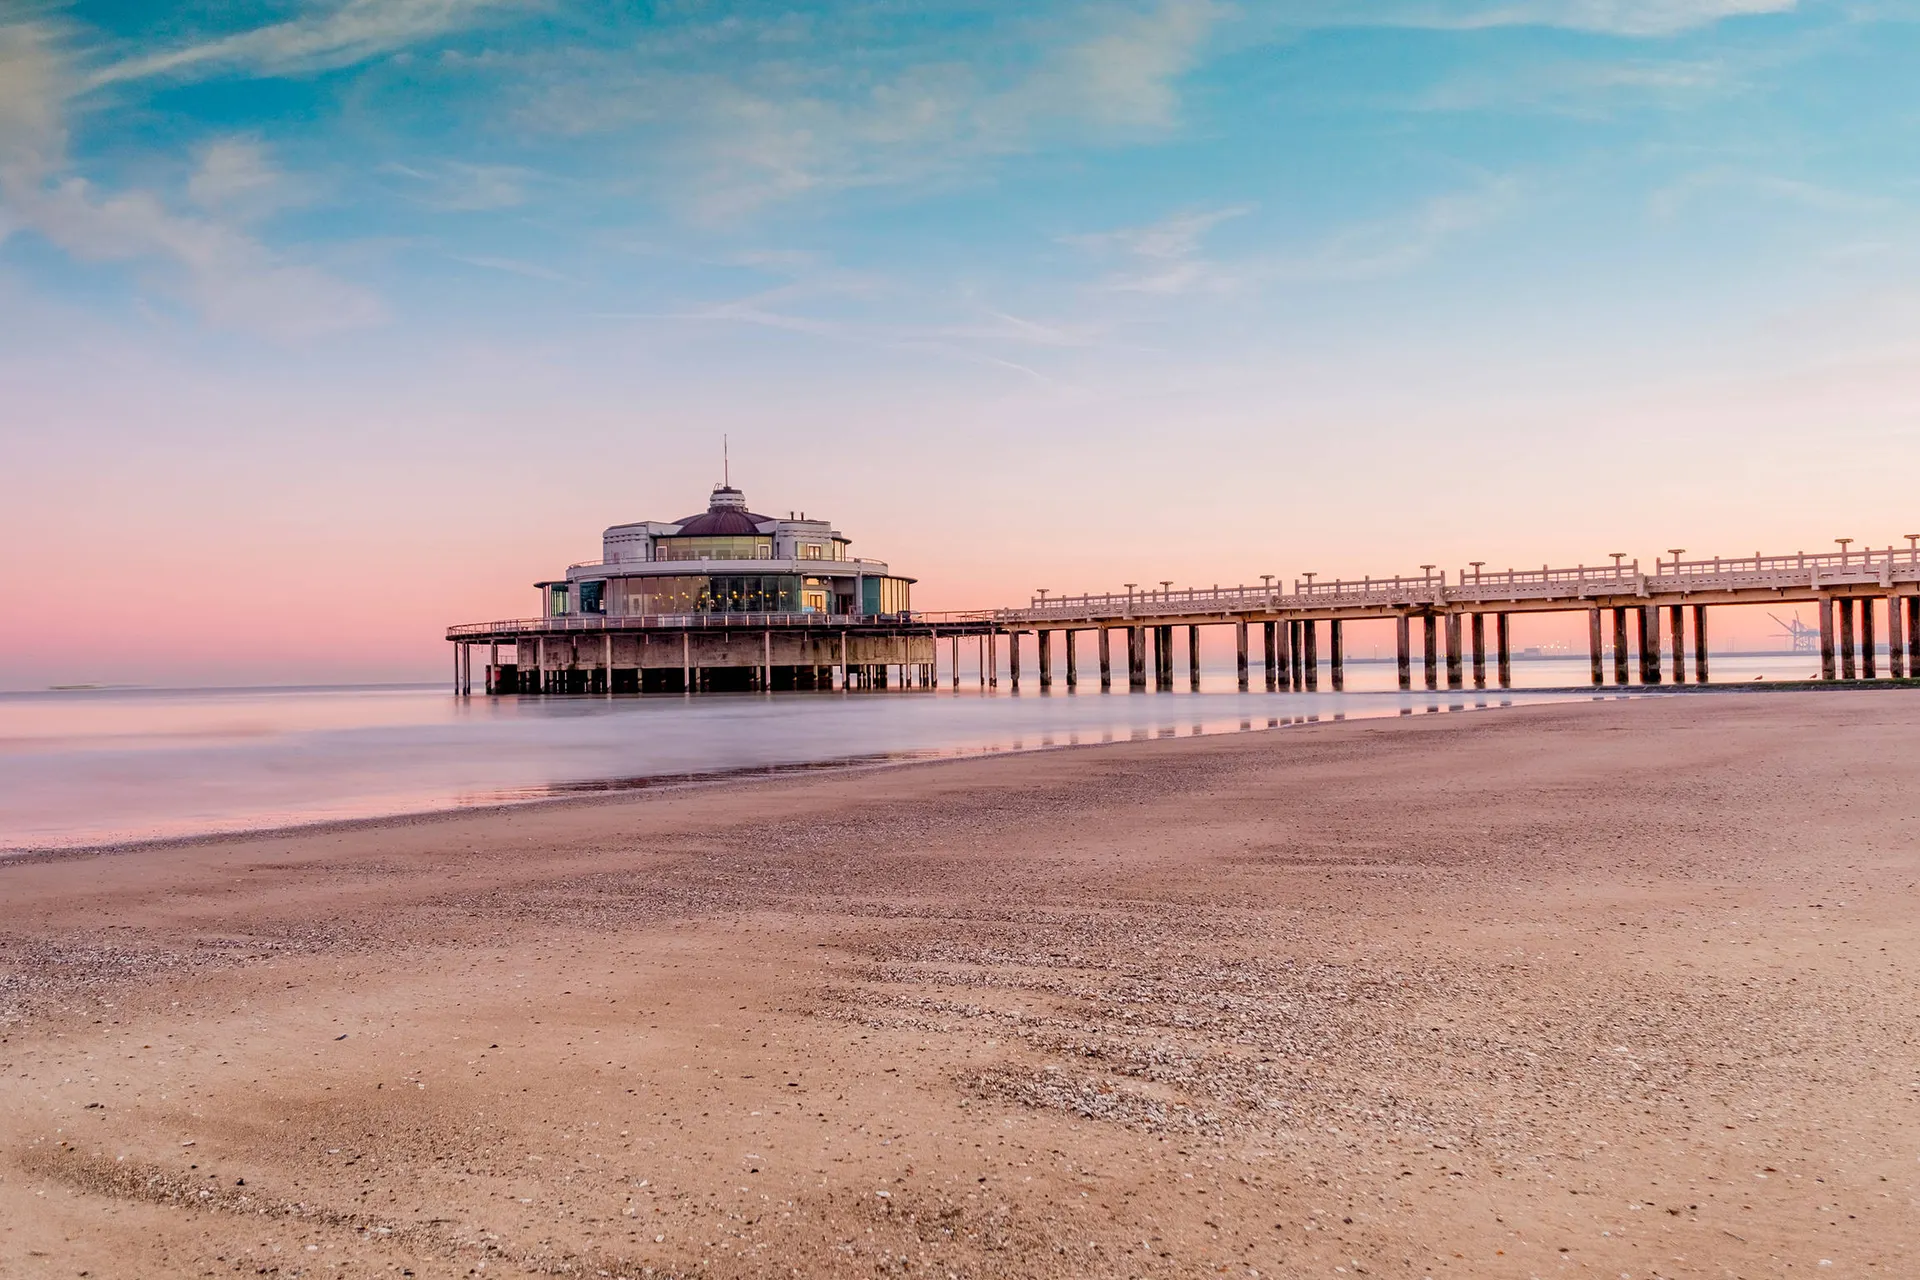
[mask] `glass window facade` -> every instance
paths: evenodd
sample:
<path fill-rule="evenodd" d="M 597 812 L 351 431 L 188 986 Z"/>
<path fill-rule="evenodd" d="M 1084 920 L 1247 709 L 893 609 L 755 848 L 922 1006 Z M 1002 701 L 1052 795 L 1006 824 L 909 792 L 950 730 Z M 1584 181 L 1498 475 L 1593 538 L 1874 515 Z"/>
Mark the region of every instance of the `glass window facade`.
<path fill-rule="evenodd" d="M 802 584 L 800 577 L 783 575 L 716 575 L 629 579 L 625 584 L 626 614 L 632 615 L 801 612 L 803 608 Z"/>
<path fill-rule="evenodd" d="M 735 536 L 689 537 L 662 537 L 655 540 L 654 559 L 667 561 L 713 559 L 718 560 L 740 560 L 771 559 L 773 552 L 772 537 L 750 535 Z"/>

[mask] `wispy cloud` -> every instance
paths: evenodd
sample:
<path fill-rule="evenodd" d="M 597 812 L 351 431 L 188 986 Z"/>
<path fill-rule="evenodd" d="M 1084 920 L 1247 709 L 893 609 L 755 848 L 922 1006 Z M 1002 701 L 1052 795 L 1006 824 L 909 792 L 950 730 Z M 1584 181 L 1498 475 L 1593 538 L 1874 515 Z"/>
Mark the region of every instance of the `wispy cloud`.
<path fill-rule="evenodd" d="M 1251 212 L 1251 207 L 1242 205 L 1218 209 L 1184 212 L 1148 225 L 1066 237 L 1066 242 L 1076 244 L 1104 258 L 1121 257 L 1126 265 L 1106 279 L 1103 287 L 1116 291 L 1155 294 L 1175 294 L 1229 289 L 1246 278 L 1243 272 L 1223 265 L 1201 254 L 1202 241 L 1215 226 Z"/>
<path fill-rule="evenodd" d="M 407 195 L 430 207 L 444 211 L 475 212 L 516 207 L 528 201 L 530 185 L 540 176 L 521 166 L 473 163 L 454 160 L 440 160 L 417 166 L 394 163 L 383 166 L 383 171 L 408 179 Z"/>
<path fill-rule="evenodd" d="M 826 18 L 802 31 L 733 17 L 640 41 L 630 55 L 556 58 L 528 74 L 547 81 L 522 109 L 523 123 L 577 137 L 639 132 L 654 137 L 688 202 L 703 217 L 734 217 L 776 202 L 810 194 L 950 179 L 983 159 L 1023 152 L 1062 139 L 1094 144 L 1163 136 L 1180 126 L 1180 80 L 1198 64 L 1211 31 L 1227 12 L 1211 0 L 1159 0 L 1146 4 L 1091 5 L 1064 15 L 1027 14 L 992 29 L 931 43 L 916 24 L 902 20 L 903 34 L 859 24 L 841 32 Z M 858 23 L 878 22 L 871 9 L 855 9 Z"/>
<path fill-rule="evenodd" d="M 89 78 L 89 88 L 157 77 L 198 77 L 236 72 L 259 75 L 298 75 L 353 65 L 469 26 L 496 11 L 527 7 L 525 0 L 346 0 L 310 15 L 179 45 L 171 49 L 125 57 L 101 67 Z"/>
<path fill-rule="evenodd" d="M 1336 233 L 1308 254 L 1273 261 L 1269 266 L 1274 275 L 1296 279 L 1364 279 L 1400 274 L 1429 260 L 1448 242 L 1506 217 L 1518 206 L 1523 189 L 1517 178 L 1492 177 L 1474 189 L 1428 198 L 1407 213 L 1363 222 Z"/>
<path fill-rule="evenodd" d="M 1694 204 L 1729 195 L 1746 203 L 1756 199 L 1790 204 L 1821 212 L 1840 214 L 1879 213 L 1892 207 L 1890 201 L 1784 176 L 1730 167 L 1714 167 L 1690 173 L 1650 194 L 1647 203 L 1648 213 L 1657 220 L 1672 220 Z"/>
<path fill-rule="evenodd" d="M 1292 26 L 1385 25 L 1463 30 L 1518 26 L 1553 27 L 1630 37 L 1660 37 L 1708 26 L 1728 19 L 1789 12 L 1797 8 L 1797 0 L 1314 0 L 1281 8 L 1266 15 L 1271 20 Z"/>
<path fill-rule="evenodd" d="M 17 25 L 0 29 L 0 231 L 30 231 L 84 262 L 133 264 L 154 289 L 187 304 L 214 325 L 291 339 L 379 322 L 385 311 L 374 294 L 267 246 L 240 225 L 289 195 L 285 181 L 258 143 L 230 138 L 206 146 L 186 191 L 201 213 L 177 213 L 153 190 L 105 191 L 73 173 L 65 149 L 65 107 L 73 82 L 50 29 Z"/>

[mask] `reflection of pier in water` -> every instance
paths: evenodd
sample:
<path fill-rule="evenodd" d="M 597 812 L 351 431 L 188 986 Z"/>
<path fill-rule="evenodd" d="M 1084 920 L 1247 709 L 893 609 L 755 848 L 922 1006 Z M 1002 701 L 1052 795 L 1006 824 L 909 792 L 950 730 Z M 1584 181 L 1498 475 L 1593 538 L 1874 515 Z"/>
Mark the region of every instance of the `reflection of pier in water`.
<path fill-rule="evenodd" d="M 1426 565 L 1420 576 L 1296 582 L 1290 591 L 1275 584 L 1067 596 L 1038 596 L 1022 607 L 963 613 L 886 615 L 774 614 L 543 618 L 453 628 L 457 688 L 471 692 L 471 646 L 490 645 L 488 690 L 521 688 L 498 658 L 503 643 L 532 655 L 542 669 L 574 673 L 560 688 L 599 691 L 642 687 L 642 670 L 671 667 L 682 689 L 700 689 L 703 668 L 740 669 L 760 689 L 887 686 L 890 669 L 907 688 L 933 685 L 935 646 L 944 639 L 952 646 L 951 677 L 959 685 L 961 641 L 977 645 L 979 684 L 1021 683 L 1023 638 L 1033 634 L 1039 686 L 1054 684 L 1056 645 L 1063 650 L 1066 686 L 1080 685 L 1078 636 L 1093 634 L 1101 689 L 1113 687 L 1117 631 L 1131 690 L 1174 687 L 1174 627 L 1186 627 L 1190 684 L 1199 687 L 1202 627 L 1231 628 L 1240 689 L 1250 688 L 1254 630 L 1268 691 L 1317 691 L 1324 671 L 1332 690 L 1344 688 L 1344 623 L 1391 620 L 1396 629 L 1399 688 L 1413 689 L 1414 634 L 1418 632 L 1425 688 L 1486 688 L 1489 683 L 1511 686 L 1511 614 L 1586 612 L 1592 684 L 1707 682 L 1710 606 L 1805 603 L 1814 605 L 1823 679 L 1879 678 L 1878 620 L 1884 617 L 1886 676 L 1900 679 L 1920 671 L 1920 536 L 1909 536 L 1909 547 L 1816 554 L 1656 561 L 1650 572 L 1616 554 L 1611 565 L 1486 572 L 1480 563 L 1451 577 Z"/>

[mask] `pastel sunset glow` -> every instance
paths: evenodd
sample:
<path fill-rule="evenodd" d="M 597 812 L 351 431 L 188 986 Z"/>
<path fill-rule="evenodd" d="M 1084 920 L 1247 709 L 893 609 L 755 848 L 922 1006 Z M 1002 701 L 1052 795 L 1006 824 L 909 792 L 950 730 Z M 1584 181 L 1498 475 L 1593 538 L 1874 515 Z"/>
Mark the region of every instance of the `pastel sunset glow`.
<path fill-rule="evenodd" d="M 1900 0 L 1327 0 L 1257 4 L 621 5 L 437 0 L 144 4 L 0 2 L 0 688 L 79 682 L 229 683 L 441 678 L 447 624 L 538 614 L 534 582 L 599 555 L 603 526 L 702 510 L 730 438 L 733 480 L 759 512 L 809 511 L 914 578 L 917 609 L 966 609 L 1165 580 L 1185 585 L 1490 566 L 1829 550 L 1836 536 L 1882 547 L 1920 529 L 1920 221 L 1920 8 Z M 1528 622 L 1523 641 L 1584 637 L 1583 617 Z M 1716 640 L 1759 641 L 1766 619 L 1733 610 Z"/>

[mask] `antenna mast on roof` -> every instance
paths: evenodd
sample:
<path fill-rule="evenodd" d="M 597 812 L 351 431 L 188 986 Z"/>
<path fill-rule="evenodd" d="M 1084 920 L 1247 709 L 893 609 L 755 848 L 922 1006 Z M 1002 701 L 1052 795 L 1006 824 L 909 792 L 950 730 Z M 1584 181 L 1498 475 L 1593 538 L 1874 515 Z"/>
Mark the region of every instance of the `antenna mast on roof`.
<path fill-rule="evenodd" d="M 730 462 L 728 436 L 723 432 L 723 486 L 730 488 Z"/>

